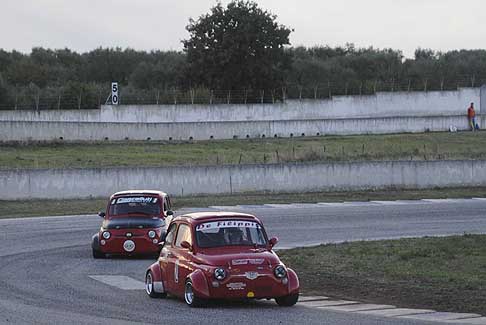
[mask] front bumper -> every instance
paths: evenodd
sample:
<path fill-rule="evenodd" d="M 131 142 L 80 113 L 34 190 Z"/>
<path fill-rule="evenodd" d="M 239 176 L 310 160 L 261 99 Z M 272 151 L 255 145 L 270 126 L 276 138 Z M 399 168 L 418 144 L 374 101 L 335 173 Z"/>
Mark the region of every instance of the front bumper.
<path fill-rule="evenodd" d="M 213 279 L 208 279 L 208 283 L 210 298 L 219 299 L 240 299 L 251 298 L 260 299 L 281 297 L 289 294 L 288 278 L 278 279 L 272 274 L 260 274 L 257 278 L 252 280 L 247 278 L 245 275 L 233 275 L 222 281 L 218 281 Z"/>
<path fill-rule="evenodd" d="M 107 254 L 128 255 L 136 255 L 155 254 L 159 252 L 158 242 L 154 244 L 153 240 L 147 237 L 135 237 L 129 238 L 118 236 L 107 239 L 103 245 L 102 241 L 103 239 L 100 240 L 99 247 L 100 252 Z"/>

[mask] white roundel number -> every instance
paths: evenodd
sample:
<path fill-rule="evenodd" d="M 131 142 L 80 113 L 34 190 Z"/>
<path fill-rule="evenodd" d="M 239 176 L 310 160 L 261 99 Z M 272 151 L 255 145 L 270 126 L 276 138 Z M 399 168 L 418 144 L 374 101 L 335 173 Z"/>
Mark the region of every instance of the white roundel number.
<path fill-rule="evenodd" d="M 111 86 L 112 94 L 112 104 L 114 105 L 118 105 L 119 100 L 118 91 L 118 83 L 116 82 L 112 82 L 112 88 Z"/>
<path fill-rule="evenodd" d="M 128 252 L 133 252 L 135 249 L 135 243 L 131 240 L 126 240 L 123 245 L 124 250 Z"/>

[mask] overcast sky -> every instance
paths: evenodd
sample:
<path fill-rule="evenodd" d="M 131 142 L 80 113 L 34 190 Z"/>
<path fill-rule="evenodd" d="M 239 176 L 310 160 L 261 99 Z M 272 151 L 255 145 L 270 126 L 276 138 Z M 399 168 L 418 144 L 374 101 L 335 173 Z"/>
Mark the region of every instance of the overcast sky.
<path fill-rule="evenodd" d="M 440 50 L 486 48 L 486 0 L 480 0 L 317 0 L 257 0 L 261 7 L 277 15 L 279 22 L 295 30 L 291 35 L 292 46 L 343 45 L 348 42 L 363 47 L 393 48 L 402 50 L 409 58 L 418 47 Z M 188 37 L 185 27 L 190 17 L 196 18 L 205 13 L 215 4 L 214 0 L 22 0 L 0 0 L 0 48 L 28 52 L 32 47 L 61 48 L 65 47 L 81 52 L 88 51 L 98 47 L 129 47 L 141 50 L 182 50 L 180 40 Z"/>

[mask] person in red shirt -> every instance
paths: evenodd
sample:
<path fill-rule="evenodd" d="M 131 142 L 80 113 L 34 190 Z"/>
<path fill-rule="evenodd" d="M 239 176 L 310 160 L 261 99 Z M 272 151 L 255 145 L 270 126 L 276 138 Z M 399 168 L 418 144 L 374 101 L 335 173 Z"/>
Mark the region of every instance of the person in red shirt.
<path fill-rule="evenodd" d="M 470 127 L 472 131 L 474 131 L 476 127 L 475 116 L 474 103 L 471 103 L 470 107 L 468 109 L 468 118 Z"/>

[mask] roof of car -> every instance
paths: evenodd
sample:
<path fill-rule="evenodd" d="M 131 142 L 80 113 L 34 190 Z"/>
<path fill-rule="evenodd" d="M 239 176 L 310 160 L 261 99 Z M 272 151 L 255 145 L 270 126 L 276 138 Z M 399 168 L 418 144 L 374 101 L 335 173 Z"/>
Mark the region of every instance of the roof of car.
<path fill-rule="evenodd" d="M 111 197 L 117 196 L 128 195 L 155 195 L 166 196 L 168 195 L 164 192 L 156 190 L 125 190 L 127 191 L 122 191 L 114 193 Z"/>
<path fill-rule="evenodd" d="M 252 219 L 258 221 L 259 221 L 258 218 L 253 215 L 244 213 L 230 212 L 195 212 L 197 213 L 192 213 L 179 216 L 173 219 L 180 218 L 182 218 L 191 219 L 195 221 L 207 220 L 207 219 L 230 218 L 239 218 Z"/>

